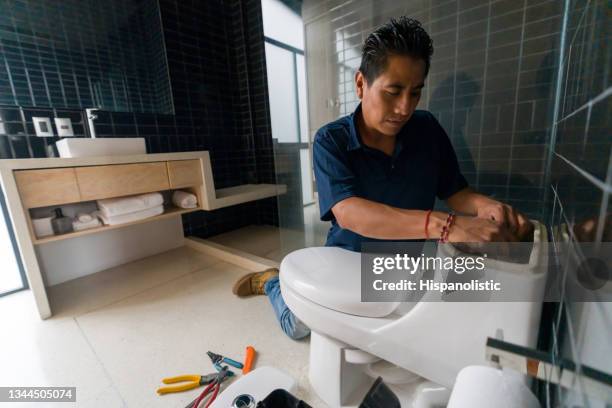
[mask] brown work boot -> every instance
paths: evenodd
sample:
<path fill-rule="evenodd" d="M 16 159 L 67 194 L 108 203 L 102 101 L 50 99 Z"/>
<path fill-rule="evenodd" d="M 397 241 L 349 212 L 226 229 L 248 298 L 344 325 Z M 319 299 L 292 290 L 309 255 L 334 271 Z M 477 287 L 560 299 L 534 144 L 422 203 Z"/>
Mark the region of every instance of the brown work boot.
<path fill-rule="evenodd" d="M 265 295 L 264 286 L 267 281 L 272 278 L 278 276 L 279 272 L 278 268 L 271 268 L 261 272 L 256 272 L 250 273 L 240 278 L 234 285 L 232 291 L 234 294 L 240 297 L 244 297 L 252 295 Z"/>

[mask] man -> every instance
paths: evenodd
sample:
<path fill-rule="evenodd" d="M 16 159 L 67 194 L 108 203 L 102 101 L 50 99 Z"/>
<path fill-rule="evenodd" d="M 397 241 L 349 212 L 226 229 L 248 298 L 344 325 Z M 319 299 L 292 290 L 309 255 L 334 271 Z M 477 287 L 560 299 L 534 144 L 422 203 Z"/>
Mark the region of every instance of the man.
<path fill-rule="evenodd" d="M 432 114 L 426 111 L 416 110 L 430 65 L 433 48 L 431 39 L 418 21 L 403 17 L 391 20 L 368 36 L 363 47 L 361 65 L 355 76 L 357 94 L 361 102 L 353 114 L 339 119 L 323 127 L 317 132 L 313 146 L 315 175 L 318 189 L 321 219 L 332 223 L 326 244 L 360 252 L 363 241 L 440 239 L 449 214 L 432 210 L 437 197 L 458 213 L 446 237 L 449 242 L 471 242 L 516 241 L 531 230 L 532 226 L 525 217 L 509 206 L 473 191 L 459 170 L 457 158 L 447 135 Z M 284 332 L 295 340 L 309 334 L 308 328 L 298 321 L 285 304 L 281 296 L 277 269 L 247 275 L 235 284 L 234 293 L 238 295 L 267 294 Z"/>

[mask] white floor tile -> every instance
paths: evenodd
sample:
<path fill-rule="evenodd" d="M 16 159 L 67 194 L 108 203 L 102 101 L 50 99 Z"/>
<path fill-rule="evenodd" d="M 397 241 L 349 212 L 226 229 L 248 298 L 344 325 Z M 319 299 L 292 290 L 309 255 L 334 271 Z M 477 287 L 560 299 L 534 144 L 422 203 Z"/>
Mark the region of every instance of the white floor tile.
<path fill-rule="evenodd" d="M 236 278 L 247 272 L 229 264 L 218 264 L 175 280 L 94 312 L 77 317 L 87 337 L 101 358 L 119 390 L 129 406 L 141 404 L 149 407 L 175 405 L 185 405 L 197 395 L 197 391 L 159 397 L 154 393 L 164 376 L 191 373 L 206 374 L 214 370 L 205 352 L 211 350 L 241 360 L 247 345 L 253 345 L 259 353 L 258 365 L 272 364 L 299 378 L 307 365 L 308 349 L 307 343 L 292 341 L 283 334 L 278 326 L 266 297 L 261 296 L 248 299 L 239 299 L 231 295 L 231 286 Z"/>
<path fill-rule="evenodd" d="M 0 300 L 0 318 L 3 334 L 0 339 L 0 383 L 4 386 L 77 386 L 77 401 L 88 396 L 100 395 L 113 386 L 112 382 L 102 363 L 84 336 L 77 322 L 72 318 L 53 318 L 41 322 L 35 309 L 33 297 L 29 291 L 23 291 Z M 63 403 L 57 406 L 75 405 Z M 31 405 L 40 407 L 41 403 Z"/>
<path fill-rule="evenodd" d="M 242 361 L 246 345 L 252 345 L 258 351 L 255 367 L 268 365 L 283 369 L 299 381 L 298 396 L 316 408 L 324 406 L 313 393 L 307 379 L 308 355 L 308 340 L 294 342 L 281 331 L 267 297 L 262 296 L 240 299 L 231 294 L 231 288 L 236 279 L 248 271 L 185 247 L 52 287 L 51 291 L 55 314 L 51 319 L 41 321 L 35 309 L 33 298 L 29 291 L 20 292 L 0 299 L 0 318 L 3 326 L 0 347 L 0 385 L 77 386 L 77 404 L 58 403 L 45 405 L 63 407 L 155 407 L 184 406 L 199 394 L 197 390 L 158 397 L 156 391 L 163 377 L 191 373 L 207 374 L 214 370 L 205 352 L 210 350 Z M 21 403 L 21 407 L 42 405 Z M 276 250 L 268 245 L 265 250 Z"/>

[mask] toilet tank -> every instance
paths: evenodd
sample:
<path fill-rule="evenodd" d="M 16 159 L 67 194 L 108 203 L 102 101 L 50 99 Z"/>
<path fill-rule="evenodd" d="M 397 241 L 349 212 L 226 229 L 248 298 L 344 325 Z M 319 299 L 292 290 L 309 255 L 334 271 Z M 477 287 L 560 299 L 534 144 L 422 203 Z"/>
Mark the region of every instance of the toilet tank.
<path fill-rule="evenodd" d="M 486 271 L 494 271 L 499 281 L 511 282 L 524 296 L 519 299 L 534 299 L 534 301 L 508 301 L 464 302 L 452 301 L 452 295 L 439 295 L 438 301 L 421 301 L 407 310 L 404 315 L 382 330 L 388 336 L 380 350 L 401 350 L 401 354 L 383 356 L 398 365 L 430 380 L 448 387 L 452 386 L 459 371 L 468 365 L 488 365 L 485 354 L 487 336 L 528 347 L 535 347 L 537 339 L 548 266 L 548 240 L 546 228 L 542 223 L 534 222 L 533 246 L 527 263 L 515 263 L 490 259 L 485 260 Z M 462 255 L 461 251 L 449 245 L 443 245 L 438 248 L 437 255 L 442 257 Z M 434 280 L 445 281 L 447 277 L 444 272 L 436 271 Z"/>

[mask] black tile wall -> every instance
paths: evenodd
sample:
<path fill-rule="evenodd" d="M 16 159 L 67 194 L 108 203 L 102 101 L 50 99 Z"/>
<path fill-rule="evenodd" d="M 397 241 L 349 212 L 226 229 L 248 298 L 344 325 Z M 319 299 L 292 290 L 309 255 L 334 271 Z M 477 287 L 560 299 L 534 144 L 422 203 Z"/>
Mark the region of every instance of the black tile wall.
<path fill-rule="evenodd" d="M 254 159 L 255 167 L 247 170 L 247 182 L 276 183 L 275 160 L 271 127 L 265 54 L 265 48 L 260 0 L 250 0 L 239 2 L 231 2 L 231 18 L 234 22 L 234 28 L 232 32 L 237 44 L 233 49 L 236 70 L 234 80 L 242 92 L 235 94 L 234 105 L 248 108 L 239 110 L 236 124 L 238 133 L 243 136 L 243 143 L 250 148 L 249 161 Z M 261 223 L 275 225 L 279 225 L 277 199 L 260 200 L 256 203 Z"/>
<path fill-rule="evenodd" d="M 1 0 L 0 5 L 0 96 L 0 104 L 14 104 L 24 106 L 75 108 L 96 107 L 116 111 L 173 112 L 159 9 L 156 0 L 111 0 L 104 2 L 92 0 L 66 0 L 61 2 L 46 0 Z"/>
<path fill-rule="evenodd" d="M 97 137 L 144 137 L 148 153 L 206 150 L 210 152 L 216 189 L 248 183 L 275 183 L 274 160 L 269 116 L 261 8 L 260 2 L 255 0 L 234 1 L 162 0 L 145 0 L 143 14 L 155 9 L 161 17 L 163 32 L 149 32 L 149 36 L 163 39 L 167 52 L 167 60 L 174 114 L 139 112 L 98 111 L 95 125 Z M 0 105 L 0 158 L 20 158 L 57 156 L 54 145 L 58 137 L 41 138 L 35 137 L 31 116 L 70 117 L 77 136 L 87 137 L 82 110 L 47 107 L 32 107 L 30 103 L 21 106 L 12 101 Z M 268 199 L 210 212 L 198 212 L 184 216 L 185 233 L 204 237 L 254 223 L 278 224 L 276 199 Z M 4 54 L 0 48 L 0 62 Z"/>

